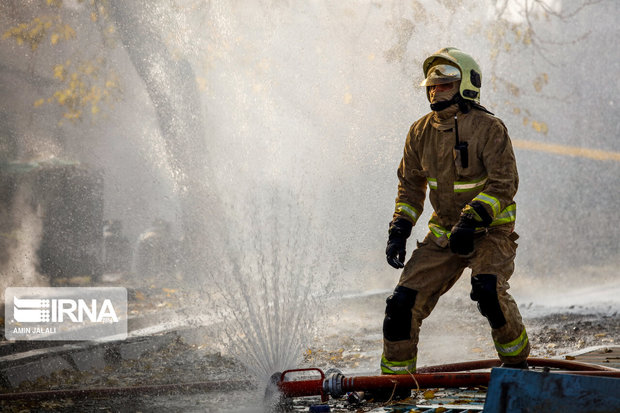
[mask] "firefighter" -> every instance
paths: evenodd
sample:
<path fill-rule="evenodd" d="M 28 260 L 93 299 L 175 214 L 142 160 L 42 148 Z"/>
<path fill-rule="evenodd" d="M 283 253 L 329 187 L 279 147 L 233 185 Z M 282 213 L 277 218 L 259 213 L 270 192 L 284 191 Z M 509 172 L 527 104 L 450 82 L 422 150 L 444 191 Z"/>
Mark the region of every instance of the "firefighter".
<path fill-rule="evenodd" d="M 526 368 L 530 345 L 517 305 L 508 292 L 508 281 L 513 272 L 518 236 L 514 231 L 516 205 L 513 199 L 518 188 L 518 176 L 512 145 L 504 123 L 480 105 L 481 71 L 474 59 L 456 48 L 447 47 L 425 59 L 423 64 L 424 80 L 420 85 L 425 87 L 432 111 L 413 123 L 406 138 L 403 157 L 397 171 L 399 183 L 393 220 L 390 224 L 386 253 L 388 263 L 396 269 L 404 268 L 393 294 L 388 296 L 383 327 L 384 344 L 381 366 L 382 374 L 407 374 L 415 372 L 420 325 L 433 309 L 440 297 L 452 287 L 467 267 L 471 268 L 471 299 L 476 302 L 480 312 L 488 321 L 497 353 L 504 366 Z M 423 210 L 427 187 L 434 211 L 428 224 L 430 230 L 405 265 L 406 241 Z"/>

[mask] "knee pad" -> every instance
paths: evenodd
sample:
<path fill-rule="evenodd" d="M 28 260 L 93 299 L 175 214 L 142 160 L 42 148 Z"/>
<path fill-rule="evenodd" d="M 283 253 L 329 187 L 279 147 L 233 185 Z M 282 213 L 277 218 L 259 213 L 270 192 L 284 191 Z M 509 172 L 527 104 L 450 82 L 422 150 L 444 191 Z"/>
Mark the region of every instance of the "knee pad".
<path fill-rule="evenodd" d="M 383 326 L 383 332 L 384 338 L 390 341 L 394 341 L 407 340 L 411 338 L 410 334 L 412 317 L 412 309 L 415 303 L 417 291 L 403 286 L 397 286 L 392 295 L 387 298 L 385 316 Z"/>
<path fill-rule="evenodd" d="M 479 274 L 471 278 L 472 288 L 470 295 L 471 299 L 477 302 L 478 308 L 481 314 L 488 319 L 491 328 L 496 329 L 500 328 L 506 324 L 505 318 L 500 306 L 497 291 L 497 276 L 490 274 Z"/>

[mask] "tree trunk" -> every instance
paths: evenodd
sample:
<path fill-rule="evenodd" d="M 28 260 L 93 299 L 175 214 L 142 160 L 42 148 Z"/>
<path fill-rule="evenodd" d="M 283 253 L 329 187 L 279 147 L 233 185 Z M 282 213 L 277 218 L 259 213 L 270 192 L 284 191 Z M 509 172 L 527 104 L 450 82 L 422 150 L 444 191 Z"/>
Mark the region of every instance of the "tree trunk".
<path fill-rule="evenodd" d="M 110 1 L 110 16 L 116 25 L 122 42 L 132 62 L 143 81 L 154 106 L 160 128 L 166 147 L 168 160 L 177 184 L 182 212 L 182 227 L 184 235 L 183 261 L 186 275 L 198 280 L 202 278 L 199 273 L 205 273 L 208 260 L 209 242 L 217 241 L 218 235 L 217 224 L 222 220 L 215 197 L 210 194 L 208 182 L 209 173 L 205 126 L 203 122 L 200 98 L 194 72 L 189 62 L 182 58 L 176 58 L 170 53 L 161 37 L 161 31 L 148 20 L 149 8 L 154 6 L 148 1 L 138 0 L 129 2 Z"/>

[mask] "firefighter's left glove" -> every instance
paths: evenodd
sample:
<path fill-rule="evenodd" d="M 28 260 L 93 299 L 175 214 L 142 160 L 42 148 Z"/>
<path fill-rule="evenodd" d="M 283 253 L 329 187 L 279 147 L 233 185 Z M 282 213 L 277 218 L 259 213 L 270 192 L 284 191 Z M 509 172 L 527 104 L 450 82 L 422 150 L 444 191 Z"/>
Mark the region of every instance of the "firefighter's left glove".
<path fill-rule="evenodd" d="M 450 248 L 453 253 L 460 255 L 466 256 L 474 252 L 474 235 L 477 228 L 481 228 L 488 227 L 492 221 L 492 219 L 482 204 L 475 201 L 464 208 L 456 225 L 452 228 L 450 238 Z"/>
<path fill-rule="evenodd" d="M 389 229 L 389 233 L 386 251 L 386 257 L 389 265 L 397 269 L 403 268 L 406 255 L 406 239 L 410 236 L 413 224 L 408 220 L 401 218 L 397 218 L 391 222 Z"/>

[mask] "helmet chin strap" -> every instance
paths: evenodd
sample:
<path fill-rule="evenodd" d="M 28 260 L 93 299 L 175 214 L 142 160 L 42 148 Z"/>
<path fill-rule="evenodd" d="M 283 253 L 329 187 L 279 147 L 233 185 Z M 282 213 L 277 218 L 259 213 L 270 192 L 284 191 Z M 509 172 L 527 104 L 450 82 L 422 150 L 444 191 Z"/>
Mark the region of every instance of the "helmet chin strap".
<path fill-rule="evenodd" d="M 438 112 L 446 109 L 456 103 L 458 103 L 460 111 L 464 113 L 469 112 L 470 108 L 469 104 L 466 100 L 461 97 L 460 93 L 456 93 L 450 100 L 431 103 L 430 106 L 431 110 Z"/>

